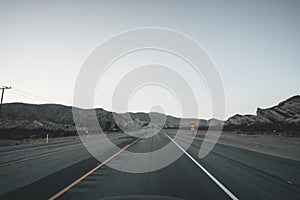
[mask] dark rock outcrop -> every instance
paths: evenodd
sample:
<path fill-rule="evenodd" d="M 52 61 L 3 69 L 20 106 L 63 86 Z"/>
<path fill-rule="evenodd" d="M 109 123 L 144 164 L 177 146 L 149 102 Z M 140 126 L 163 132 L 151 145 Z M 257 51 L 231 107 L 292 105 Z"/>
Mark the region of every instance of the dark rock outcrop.
<path fill-rule="evenodd" d="M 283 123 L 286 124 L 299 124 L 300 122 L 300 96 L 295 96 L 293 97 L 288 99 L 271 108 L 266 109 L 262 109 L 258 108 L 257 111 L 256 123 L 269 124 Z"/>
<path fill-rule="evenodd" d="M 242 126 L 246 125 L 250 125 L 254 123 L 256 119 L 256 116 L 254 115 L 243 115 L 237 114 L 231 117 L 226 120 L 225 125 Z"/>
<path fill-rule="evenodd" d="M 236 115 L 228 119 L 225 123 L 224 129 L 231 131 L 236 131 L 249 134 L 264 133 L 276 133 L 280 132 L 280 134 L 295 135 L 300 135 L 300 96 L 298 95 L 286 100 L 273 107 L 264 109 L 257 108 L 256 116 L 252 115 Z"/>

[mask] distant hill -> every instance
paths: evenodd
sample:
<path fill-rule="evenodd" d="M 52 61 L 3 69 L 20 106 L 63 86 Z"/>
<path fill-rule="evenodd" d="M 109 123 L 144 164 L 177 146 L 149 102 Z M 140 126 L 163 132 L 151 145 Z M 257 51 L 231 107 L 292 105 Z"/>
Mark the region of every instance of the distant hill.
<path fill-rule="evenodd" d="M 40 104 L 42 105 L 19 103 L 11 103 L 2 105 L 2 111 L 0 117 L 0 139 L 8 138 L 17 139 L 40 137 L 44 137 L 49 134 L 54 137 L 74 135 L 77 133 L 73 118 L 72 107 L 56 104 Z M 95 109 L 97 118 L 101 128 L 105 131 L 110 131 L 123 129 L 130 130 L 141 128 L 150 127 L 178 128 L 181 124 L 185 128 L 189 128 L 189 122 L 194 121 L 202 126 L 207 126 L 207 120 L 189 119 L 182 119 L 158 113 L 145 113 L 141 112 L 137 113 L 129 113 L 132 120 L 128 119 L 126 114 L 119 114 L 107 111 L 101 108 Z M 91 117 L 90 113 L 92 110 L 76 108 L 85 115 L 87 119 Z M 89 126 L 89 131 L 94 131 L 90 128 Z"/>
<path fill-rule="evenodd" d="M 19 139 L 31 137 L 43 137 L 49 133 L 54 137 L 61 136 L 76 135 L 76 129 L 74 125 L 72 110 L 72 107 L 68 106 L 61 105 L 55 104 L 44 104 L 40 105 L 19 103 L 11 103 L 9 104 L 4 104 L 2 107 L 2 112 L 0 116 L 0 138 L 10 138 Z M 114 125 L 112 122 L 113 120 L 112 112 L 108 112 L 102 109 L 96 109 L 97 116 L 99 121 L 101 125 L 107 129 L 112 129 Z M 85 112 L 89 112 L 86 109 Z"/>
<path fill-rule="evenodd" d="M 225 121 L 214 119 L 206 120 L 202 119 L 188 118 L 182 119 L 171 116 L 158 113 L 129 113 L 132 121 L 128 119 L 126 113 L 120 114 L 107 111 L 101 108 L 95 109 L 98 121 L 104 131 L 120 130 L 120 128 L 129 130 L 134 129 L 150 127 L 161 127 L 169 129 L 176 129 L 181 125 L 182 128 L 189 128 L 189 122 L 194 121 L 199 124 L 199 129 L 207 129 L 208 125 L 215 126 L 224 125 L 224 130 L 231 131 L 239 131 L 248 133 L 285 131 L 291 134 L 299 134 L 300 120 L 300 96 L 298 95 L 284 101 L 273 107 L 265 109 L 258 108 L 256 115 L 235 115 L 229 118 Z M 77 133 L 74 124 L 72 110 L 73 107 L 55 104 L 42 104 L 42 105 L 18 103 L 10 103 L 2 105 L 2 111 L 0 117 L 0 139 L 8 138 L 19 139 L 37 137 L 44 137 L 49 133 L 54 137 L 72 135 Z M 85 114 L 87 118 L 90 117 L 91 110 L 76 108 Z M 119 126 L 116 124 L 117 119 Z"/>

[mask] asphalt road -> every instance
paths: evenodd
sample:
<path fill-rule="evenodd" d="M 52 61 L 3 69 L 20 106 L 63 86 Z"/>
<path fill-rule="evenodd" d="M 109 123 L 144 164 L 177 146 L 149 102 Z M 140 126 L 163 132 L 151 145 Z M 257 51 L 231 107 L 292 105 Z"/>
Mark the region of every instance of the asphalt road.
<path fill-rule="evenodd" d="M 217 144 L 207 157 L 202 159 L 198 158 L 198 153 L 202 143 L 202 139 L 196 139 L 185 154 L 180 147 L 188 140 L 189 134 L 184 135 L 177 141 L 173 140 L 174 131 L 166 130 L 148 138 L 139 139 L 135 137 L 123 134 L 112 134 L 109 139 L 118 146 L 132 152 L 142 153 L 155 151 L 170 143 L 176 151 L 184 153 L 176 161 L 165 167 L 156 171 L 145 173 L 131 173 L 118 171 L 101 163 L 88 152 L 80 140 L 67 141 L 45 144 L 39 144 L 0 148 L 0 199 L 47 199 L 51 198 L 68 199 L 190 199 L 300 199 L 300 162 L 264 154 L 221 144 Z M 106 143 L 91 138 L 85 140 L 90 144 L 95 146 L 104 160 L 121 166 L 130 163 L 128 159 L 109 147 Z M 147 160 L 148 163 L 159 162 L 154 158 Z"/>

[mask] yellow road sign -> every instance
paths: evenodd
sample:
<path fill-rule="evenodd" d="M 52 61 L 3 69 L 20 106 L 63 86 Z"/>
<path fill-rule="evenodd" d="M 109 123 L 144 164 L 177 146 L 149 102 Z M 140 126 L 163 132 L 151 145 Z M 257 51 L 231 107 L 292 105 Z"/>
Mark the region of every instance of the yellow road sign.
<path fill-rule="evenodd" d="M 191 126 L 195 126 L 195 122 L 192 121 L 188 124 Z"/>

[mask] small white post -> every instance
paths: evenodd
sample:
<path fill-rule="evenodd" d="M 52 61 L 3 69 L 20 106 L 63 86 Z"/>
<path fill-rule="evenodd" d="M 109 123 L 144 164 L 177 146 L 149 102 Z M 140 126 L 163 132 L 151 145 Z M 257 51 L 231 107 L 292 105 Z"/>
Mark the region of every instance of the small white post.
<path fill-rule="evenodd" d="M 47 134 L 46 140 L 46 144 L 48 144 L 49 135 Z"/>

